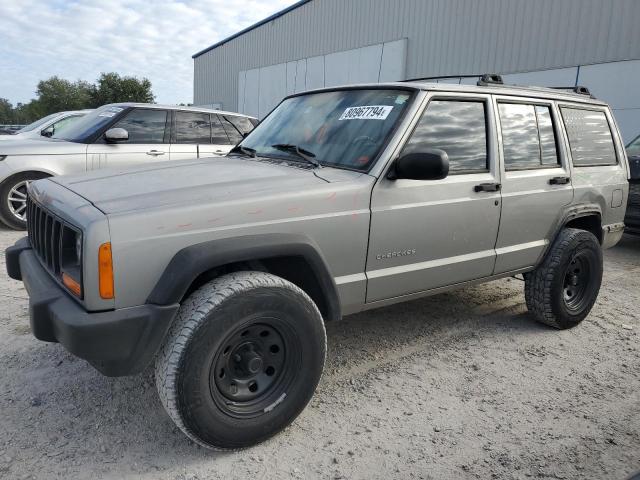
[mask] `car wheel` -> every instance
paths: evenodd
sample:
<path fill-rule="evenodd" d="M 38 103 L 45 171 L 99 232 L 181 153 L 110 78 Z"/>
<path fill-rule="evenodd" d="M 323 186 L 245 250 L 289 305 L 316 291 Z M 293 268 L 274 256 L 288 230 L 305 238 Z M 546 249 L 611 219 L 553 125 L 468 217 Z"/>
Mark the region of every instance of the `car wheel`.
<path fill-rule="evenodd" d="M 195 292 L 183 303 L 156 360 L 155 377 L 160 399 L 170 417 L 187 436 L 204 447 L 223 450 L 241 449 L 258 443 L 279 432 L 295 419 L 311 399 L 322 373 L 326 351 L 326 336 L 322 317 L 313 301 L 298 287 L 279 277 L 264 272 L 237 272 L 214 279 Z"/>
<path fill-rule="evenodd" d="M 559 329 L 571 328 L 580 323 L 590 312 L 596 300 L 601 285 L 603 270 L 602 249 L 597 239 L 592 233 L 582 230 L 568 228 L 561 231 L 541 265 L 536 270 L 525 274 L 525 298 L 528 309 L 538 321 Z"/>
<path fill-rule="evenodd" d="M 30 182 L 48 177 L 48 175 L 37 172 L 28 172 L 15 175 L 4 181 L 0 187 L 0 219 L 8 226 L 16 230 L 26 230 L 26 225 L 27 188 Z"/>

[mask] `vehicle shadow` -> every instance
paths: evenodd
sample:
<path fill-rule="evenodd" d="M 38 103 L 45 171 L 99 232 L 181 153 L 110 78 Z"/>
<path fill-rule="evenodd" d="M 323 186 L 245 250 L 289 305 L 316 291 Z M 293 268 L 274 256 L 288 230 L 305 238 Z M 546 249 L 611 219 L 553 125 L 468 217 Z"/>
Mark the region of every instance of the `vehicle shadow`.
<path fill-rule="evenodd" d="M 205 458 L 212 460 L 233 454 L 211 452 L 192 443 L 173 424 L 163 409 L 156 392 L 151 368 L 139 376 L 119 378 L 103 377 L 85 362 L 70 355 L 59 345 L 41 343 L 30 337 L 23 337 L 23 347 L 0 359 L 6 365 L 7 373 L 0 381 L 0 387 L 12 394 L 0 399 L 7 436 L 11 440 L 4 448 L 19 461 L 26 446 L 37 446 L 43 453 L 37 461 L 41 472 L 74 472 L 68 461 L 94 468 L 96 472 L 127 469 L 139 459 L 147 459 L 157 471 L 173 467 L 177 457 L 182 464 Z M 325 390 L 344 388 L 340 380 L 350 377 L 356 371 L 365 372 L 412 353 L 431 350 L 435 344 L 442 349 L 459 349 L 461 345 L 472 340 L 479 329 L 488 334 L 538 335 L 551 334 L 551 329 L 537 324 L 525 313 L 521 282 L 509 279 L 494 283 L 495 287 L 472 287 L 351 316 L 327 325 L 328 353 L 326 372 L 319 388 Z M 278 446 L 282 439 L 277 437 L 266 444 L 268 450 Z M 27 449 L 23 461 L 33 462 Z"/>

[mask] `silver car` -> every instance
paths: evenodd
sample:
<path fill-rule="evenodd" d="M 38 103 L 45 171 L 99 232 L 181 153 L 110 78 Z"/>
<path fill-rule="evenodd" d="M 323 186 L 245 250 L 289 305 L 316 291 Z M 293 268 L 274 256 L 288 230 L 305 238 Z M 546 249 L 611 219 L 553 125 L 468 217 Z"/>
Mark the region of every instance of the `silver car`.
<path fill-rule="evenodd" d="M 77 120 L 92 111 L 90 108 L 84 110 L 57 112 L 44 117 L 32 123 L 21 128 L 14 133 L 5 135 L 0 135 L 0 142 L 5 141 L 11 141 L 33 139 L 37 139 L 41 137 L 45 137 L 50 138 L 60 134 Z"/>
<path fill-rule="evenodd" d="M 575 327 L 587 317 L 598 296 L 603 274 L 603 250 L 616 244 L 623 234 L 629 167 L 620 135 L 609 106 L 587 95 L 546 89 L 511 87 L 490 80 L 475 86 L 420 83 L 371 84 L 318 90 L 289 96 L 224 158 L 141 166 L 123 173 L 116 169 L 34 182 L 29 189 L 28 213 L 29 235 L 5 252 L 10 278 L 23 280 L 29 294 L 32 332 L 40 340 L 58 342 L 108 375 L 129 375 L 155 364 L 156 385 L 163 405 L 178 427 L 196 442 L 211 448 L 239 449 L 267 439 L 294 420 L 311 398 L 322 374 L 326 351 L 325 323 L 347 315 L 508 276 L 524 275 L 524 298 L 531 317 L 557 330 Z"/>
<path fill-rule="evenodd" d="M 0 220 L 10 227 L 17 229 L 25 229 L 27 186 L 32 181 L 56 175 L 75 174 L 107 167 L 119 168 L 159 161 L 199 158 L 225 154 L 247 134 L 251 131 L 257 122 L 254 118 L 239 114 L 198 108 L 141 104 L 124 103 L 106 105 L 89 113 L 49 138 L 41 136 L 20 141 L 0 142 Z"/>

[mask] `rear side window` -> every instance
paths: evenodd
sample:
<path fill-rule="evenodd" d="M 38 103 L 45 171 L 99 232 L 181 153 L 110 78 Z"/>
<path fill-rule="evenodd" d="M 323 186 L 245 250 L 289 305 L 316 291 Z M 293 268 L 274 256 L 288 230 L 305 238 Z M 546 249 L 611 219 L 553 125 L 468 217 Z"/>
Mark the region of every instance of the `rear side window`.
<path fill-rule="evenodd" d="M 155 144 L 163 143 L 164 139 L 167 115 L 167 111 L 156 109 L 134 109 L 112 127 L 117 128 L 124 128 L 129 133 L 129 140 L 120 143 Z"/>
<path fill-rule="evenodd" d="M 178 111 L 176 114 L 176 142 L 182 144 L 209 144 L 211 141 L 211 126 L 209 113 L 200 113 L 184 112 Z"/>
<path fill-rule="evenodd" d="M 446 152 L 449 158 L 451 173 L 488 171 L 487 156 L 487 143 L 485 105 L 483 101 L 469 101 L 435 100 L 430 102 L 412 135 L 405 147 L 403 153 L 413 153 L 425 148 L 434 149 L 440 149 Z"/>
<path fill-rule="evenodd" d="M 573 164 L 579 166 L 616 165 L 617 161 L 612 134 L 606 116 L 604 112 L 568 107 L 562 107 L 561 109 L 569 141 Z"/>
<path fill-rule="evenodd" d="M 556 147 L 556 139 L 549 106 L 538 106 L 526 104 L 518 104 L 500 103 L 498 107 L 502 134 L 503 151 L 506 170 L 529 169 L 558 166 L 559 162 Z"/>

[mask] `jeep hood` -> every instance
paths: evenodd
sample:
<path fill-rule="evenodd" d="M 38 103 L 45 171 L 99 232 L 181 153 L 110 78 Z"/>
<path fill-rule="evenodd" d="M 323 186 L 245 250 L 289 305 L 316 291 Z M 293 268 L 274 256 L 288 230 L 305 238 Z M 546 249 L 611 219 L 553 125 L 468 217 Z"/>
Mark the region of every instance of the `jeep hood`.
<path fill-rule="evenodd" d="M 245 201 L 253 197 L 258 199 L 290 192 L 300 192 L 313 186 L 360 177 L 365 174 L 325 167 L 321 169 L 312 170 L 239 158 L 215 157 L 190 161 L 174 161 L 150 164 L 143 167 L 124 169 L 106 169 L 82 175 L 55 177 L 50 179 L 83 197 L 106 214 L 112 214 L 181 205 L 199 205 L 238 200 Z"/>
<path fill-rule="evenodd" d="M 85 153 L 87 148 L 86 144 L 70 142 L 58 139 L 50 139 L 43 136 L 38 138 L 17 138 L 10 141 L 3 141 L 0 145 L 0 155 L 16 156 L 25 155 L 67 155 L 72 154 Z"/>

